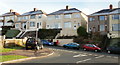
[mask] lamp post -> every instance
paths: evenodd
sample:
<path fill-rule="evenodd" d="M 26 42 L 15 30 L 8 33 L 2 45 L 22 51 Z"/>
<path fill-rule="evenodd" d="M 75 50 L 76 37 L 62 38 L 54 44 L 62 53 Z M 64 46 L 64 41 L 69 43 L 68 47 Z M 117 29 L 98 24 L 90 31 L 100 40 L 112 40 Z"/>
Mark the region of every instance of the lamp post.
<path fill-rule="evenodd" d="M 38 37 L 38 28 L 36 31 L 36 41 Z"/>

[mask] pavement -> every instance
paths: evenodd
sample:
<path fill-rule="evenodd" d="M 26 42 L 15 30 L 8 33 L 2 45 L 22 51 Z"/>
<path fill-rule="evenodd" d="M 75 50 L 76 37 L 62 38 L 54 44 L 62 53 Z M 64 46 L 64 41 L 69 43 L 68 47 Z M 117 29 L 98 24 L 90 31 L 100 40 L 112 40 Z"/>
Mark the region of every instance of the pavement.
<path fill-rule="evenodd" d="M 39 50 L 36 52 L 33 50 L 28 50 L 22 49 L 9 52 L 0 53 L 3 55 L 16 55 L 27 56 L 29 58 L 26 58 L 14 60 L 2 62 L 0 62 L 0 64 L 5 63 L 14 63 L 19 61 L 20 62 L 21 61 L 33 59 L 46 57 L 52 55 L 54 53 L 53 50 L 47 48 L 43 48 L 45 49 Z"/>

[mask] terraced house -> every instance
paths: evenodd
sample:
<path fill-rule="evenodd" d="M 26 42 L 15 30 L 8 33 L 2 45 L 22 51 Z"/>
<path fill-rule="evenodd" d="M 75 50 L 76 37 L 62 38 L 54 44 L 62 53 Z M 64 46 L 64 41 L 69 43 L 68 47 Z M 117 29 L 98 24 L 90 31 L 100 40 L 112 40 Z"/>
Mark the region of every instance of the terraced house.
<path fill-rule="evenodd" d="M 89 19 L 88 26 L 88 31 L 91 32 L 92 30 L 93 33 L 98 32 L 102 35 L 108 34 L 108 33 L 113 37 L 120 37 L 120 33 L 119 35 L 120 31 L 120 8 L 113 8 L 113 5 L 111 5 L 110 4 L 109 9 L 104 9 L 94 13 L 88 16 L 88 21 Z"/>
<path fill-rule="evenodd" d="M 83 26 L 87 28 L 87 15 L 85 14 L 81 11 L 75 8 L 69 8 L 69 6 L 65 6 L 67 7 L 64 9 L 59 10 L 51 13 L 49 14 L 48 15 L 46 24 L 46 28 L 49 29 L 63 29 L 61 30 L 59 35 L 62 36 L 72 36 L 77 35 L 77 29 L 79 26 Z"/>
<path fill-rule="evenodd" d="M 29 34 L 27 32 L 35 31 L 39 29 L 46 28 L 46 17 L 47 17 L 45 12 L 41 11 L 43 10 L 39 10 L 36 8 L 33 9 L 35 10 L 27 12 L 22 14 L 23 15 L 19 15 L 17 21 L 15 23 L 15 28 L 20 30 L 21 31 L 17 36 L 17 37 L 21 37 L 26 34 Z M 31 32 L 31 34 L 32 34 L 32 33 Z"/>
<path fill-rule="evenodd" d="M 5 13 L 1 15 L 0 16 L 0 26 L 14 26 L 14 22 L 17 21 L 17 16 L 20 15 L 19 13 L 15 12 L 11 9 L 10 8 L 10 12 Z"/>

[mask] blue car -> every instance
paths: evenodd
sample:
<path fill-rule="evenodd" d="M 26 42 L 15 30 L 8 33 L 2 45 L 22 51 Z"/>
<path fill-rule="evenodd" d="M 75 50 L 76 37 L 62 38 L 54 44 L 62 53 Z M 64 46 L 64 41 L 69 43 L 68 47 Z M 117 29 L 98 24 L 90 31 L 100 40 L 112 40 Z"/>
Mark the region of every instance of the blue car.
<path fill-rule="evenodd" d="M 50 42 L 46 40 L 41 40 L 41 42 L 45 45 L 50 45 L 50 46 L 55 44 L 52 42 Z"/>
<path fill-rule="evenodd" d="M 63 47 L 66 48 L 71 48 L 79 50 L 80 46 L 79 44 L 75 43 L 67 43 L 69 44 L 64 44 Z"/>

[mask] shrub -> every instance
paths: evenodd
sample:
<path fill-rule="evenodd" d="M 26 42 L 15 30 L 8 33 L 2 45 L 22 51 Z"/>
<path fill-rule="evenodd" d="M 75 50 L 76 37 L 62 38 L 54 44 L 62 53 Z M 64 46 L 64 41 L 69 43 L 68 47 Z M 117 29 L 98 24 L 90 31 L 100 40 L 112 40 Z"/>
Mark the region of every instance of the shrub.
<path fill-rule="evenodd" d="M 78 36 L 83 37 L 88 37 L 88 33 L 87 33 L 85 28 L 81 26 L 77 29 L 77 32 Z"/>

